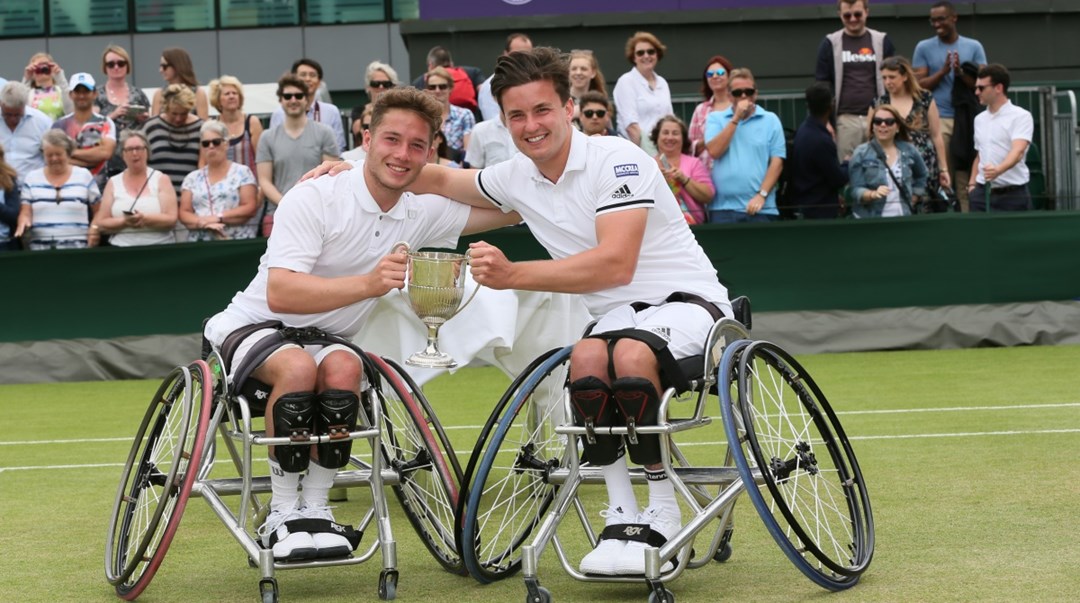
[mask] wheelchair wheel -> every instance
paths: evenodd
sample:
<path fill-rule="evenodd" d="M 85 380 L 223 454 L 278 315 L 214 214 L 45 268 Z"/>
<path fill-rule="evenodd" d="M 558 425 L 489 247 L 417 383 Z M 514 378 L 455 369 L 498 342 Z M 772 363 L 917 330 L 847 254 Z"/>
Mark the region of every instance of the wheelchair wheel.
<path fill-rule="evenodd" d="M 459 540 L 465 565 L 471 575 L 480 582 L 487 583 L 507 577 L 518 571 L 521 564 L 520 548 L 543 518 L 553 499 L 557 487 L 547 482 L 547 471 L 566 464 L 566 439 L 554 432 L 554 427 L 562 423 L 563 406 L 562 397 L 567 381 L 572 346 L 550 352 L 536 361 L 516 379 L 497 406 L 476 445 L 465 476 L 469 487 Z"/>
<path fill-rule="evenodd" d="M 392 488 L 406 515 L 424 544 L 439 563 L 450 572 L 465 574 L 455 539 L 454 518 L 461 472 L 449 440 L 417 385 L 398 365 L 372 354 L 366 354 L 370 381 L 380 402 L 383 416 L 382 448 L 385 462 L 400 475 L 400 483 Z"/>
<path fill-rule="evenodd" d="M 213 389 L 208 365 L 201 360 L 173 370 L 158 389 L 141 423 L 123 471 L 113 507 L 105 553 L 106 576 L 121 599 L 133 600 L 147 587 L 161 563 L 176 532 L 200 466 L 212 402 Z"/>
<path fill-rule="evenodd" d="M 868 494 L 862 474 L 846 434 L 823 393 L 804 368 L 786 352 L 772 343 L 741 341 L 726 349 L 719 373 L 722 417 L 735 460 L 752 502 L 772 536 L 795 566 L 816 584 L 833 591 L 852 587 L 870 564 L 874 547 L 874 527 Z"/>

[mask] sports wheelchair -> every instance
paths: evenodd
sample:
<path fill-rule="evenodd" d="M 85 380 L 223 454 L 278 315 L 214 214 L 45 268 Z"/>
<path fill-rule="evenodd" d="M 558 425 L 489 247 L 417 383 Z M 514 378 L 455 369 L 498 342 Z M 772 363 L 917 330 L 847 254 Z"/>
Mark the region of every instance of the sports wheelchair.
<path fill-rule="evenodd" d="M 348 465 L 337 473 L 334 487 L 368 486 L 371 502 L 357 520 L 356 531 L 361 534 L 373 524 L 377 537 L 346 557 L 285 562 L 275 560 L 271 550 L 261 546 L 256 532 L 269 508 L 259 495 L 270 492 L 270 476 L 253 476 L 253 449 L 257 446 L 309 446 L 330 441 L 329 435 L 310 435 L 305 438 L 269 437 L 252 427 L 253 410 L 260 414 L 271 388 L 252 378 L 231 388 L 221 353 L 204 342 L 203 359 L 175 368 L 163 381 L 144 416 L 123 470 L 111 515 L 105 549 L 105 574 L 121 599 L 133 600 L 148 586 L 166 554 L 190 496 L 202 497 L 245 551 L 250 564 L 260 571 L 259 593 L 262 603 L 278 602 L 279 593 L 275 570 L 348 565 L 365 562 L 382 553 L 377 595 L 384 600 L 395 599 L 398 580 L 396 549 L 384 487 L 389 486 L 401 503 L 405 514 L 430 553 L 448 572 L 465 573 L 455 543 L 454 516 L 462 471 L 446 434 L 419 387 L 399 365 L 388 359 L 362 352 L 349 341 L 311 329 L 285 329 L 282 336 L 301 343 L 345 344 L 361 355 L 367 388 L 362 394 L 357 428 L 346 436 L 351 440 L 367 440 L 371 455 L 360 456 L 354 449 Z M 219 444 L 225 447 L 239 477 L 211 477 Z M 237 497 L 232 505 L 225 502 L 227 496 Z"/>
<path fill-rule="evenodd" d="M 871 561 L 874 547 L 874 526 L 867 489 L 850 443 L 826 398 L 805 369 L 783 349 L 769 342 L 749 340 L 750 312 L 746 298 L 734 300 L 736 320 L 721 317 L 712 327 L 702 356 L 681 360 L 687 391 L 666 384 L 660 399 L 659 421 L 653 426 L 581 427 L 570 421 L 569 362 L 572 346 L 553 350 L 536 359 L 511 385 L 483 427 L 465 471 L 458 507 L 459 543 L 464 564 L 472 576 L 485 584 L 523 571 L 527 603 L 552 603 L 552 594 L 538 582 L 539 557 L 550 544 L 564 570 L 579 581 L 647 583 L 649 603 L 674 603 L 675 595 L 665 585 L 686 570 L 729 559 L 731 552 L 734 501 L 745 491 L 775 541 L 797 568 L 815 583 L 834 592 L 854 586 Z M 595 434 L 622 435 L 628 442 L 640 435 L 659 434 L 663 467 L 691 518 L 668 542 L 645 549 L 645 575 L 617 576 L 582 574 L 571 562 L 572 540 L 583 540 L 573 521 L 567 533 L 559 530 L 572 509 L 587 537 L 590 551 L 598 540 L 581 486 L 604 483 L 601 469 L 582 459 L 579 438 L 588 437 L 590 429 Z M 630 469 L 633 483 L 646 483 L 642 468 Z M 720 410 L 722 430 L 706 412 Z M 661 569 L 669 561 L 673 568 L 663 573 Z"/>

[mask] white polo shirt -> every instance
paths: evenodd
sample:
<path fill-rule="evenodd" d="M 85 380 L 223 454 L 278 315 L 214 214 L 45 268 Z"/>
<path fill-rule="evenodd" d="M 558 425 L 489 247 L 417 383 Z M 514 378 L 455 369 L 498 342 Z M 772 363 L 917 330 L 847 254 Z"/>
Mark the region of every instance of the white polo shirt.
<path fill-rule="evenodd" d="M 974 145 L 979 154 L 981 165 L 996 165 L 1004 161 L 1011 150 L 1013 140 L 1025 140 L 1030 144 L 1033 138 L 1033 120 L 1031 114 L 1026 110 L 1006 101 L 995 114 L 988 109 L 976 115 L 974 123 Z M 1024 156 L 1010 169 L 997 177 L 993 182 L 994 188 L 1027 184 L 1031 178 L 1026 162 L 1026 150 Z M 975 178 L 979 184 L 987 183 L 981 169 Z"/>
<path fill-rule="evenodd" d="M 629 141 L 615 137 L 589 137 L 574 129 L 567 164 L 559 181 L 553 184 L 541 174 L 531 159 L 520 153 L 503 163 L 482 170 L 476 174 L 477 189 L 505 212 L 518 211 L 535 237 L 554 259 L 561 259 L 597 247 L 595 222 L 598 215 L 638 208 L 648 208 L 648 218 L 636 271 L 630 284 L 581 295 L 592 316 L 600 316 L 619 306 L 636 301 L 659 303 L 676 291 L 693 293 L 717 304 L 730 317 L 731 311 L 726 289 L 719 283 L 716 271 L 689 229 L 678 204 L 654 160 Z M 596 266 L 597 273 L 603 271 L 604 266 Z"/>
<path fill-rule="evenodd" d="M 473 129 L 466 149 L 465 160 L 471 167 L 479 168 L 488 167 L 507 160 L 517 152 L 512 136 L 499 117 L 479 122 Z"/>
<path fill-rule="evenodd" d="M 397 242 L 406 240 L 414 250 L 425 247 L 453 248 L 468 219 L 470 208 L 440 196 L 405 193 L 389 212 L 383 212 L 367 190 L 362 162 L 354 169 L 333 177 L 323 177 L 299 183 L 285 195 L 275 215 L 274 230 L 260 263 L 257 275 L 244 291 L 237 293 L 227 308 L 211 319 L 206 328 L 207 337 L 218 346 L 230 332 L 243 326 L 269 320 L 279 320 L 289 327 L 315 326 L 327 332 L 351 338 L 359 331 L 378 298 L 364 300 L 342 308 L 314 314 L 275 313 L 269 309 L 266 297 L 269 268 L 282 268 L 329 278 L 364 275 L 372 271 Z"/>

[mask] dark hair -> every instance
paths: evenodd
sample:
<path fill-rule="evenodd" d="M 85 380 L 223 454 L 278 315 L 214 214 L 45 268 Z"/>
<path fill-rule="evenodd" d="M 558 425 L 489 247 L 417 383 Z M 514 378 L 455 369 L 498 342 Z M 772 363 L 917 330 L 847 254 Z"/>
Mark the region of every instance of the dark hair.
<path fill-rule="evenodd" d="M 569 56 L 555 48 L 547 47 L 537 47 L 530 51 L 516 51 L 498 58 L 491 82 L 491 93 L 502 108 L 501 98 L 504 90 L 537 81 L 550 81 L 562 103 L 566 103 L 570 97 L 569 70 Z"/>
<path fill-rule="evenodd" d="M 609 110 L 611 107 L 609 99 L 606 95 L 599 91 L 595 90 L 589 90 L 582 95 L 578 100 L 579 107 L 583 107 L 588 104 L 601 104 Z"/>
<path fill-rule="evenodd" d="M 815 82 L 806 89 L 805 96 L 808 111 L 810 115 L 816 118 L 823 118 L 828 115 L 832 108 L 833 104 L 833 94 L 830 86 L 825 82 Z"/>
<path fill-rule="evenodd" d="M 944 8 L 951 17 L 957 15 L 956 9 L 952 2 L 945 0 L 940 1 L 936 2 L 931 6 L 931 10 L 938 8 Z"/>
<path fill-rule="evenodd" d="M 709 101 L 713 96 L 713 92 L 709 86 L 708 77 L 705 73 L 711 64 L 717 63 L 721 64 L 726 71 L 729 77 L 734 67 L 732 63 L 725 57 L 721 55 L 715 55 L 706 62 L 702 72 L 702 86 L 701 90 L 704 100 Z"/>
<path fill-rule="evenodd" d="M 675 123 L 680 128 L 682 139 L 682 143 L 681 154 L 689 154 L 690 150 L 690 143 L 687 125 L 678 117 L 670 114 L 661 118 L 654 126 L 649 137 L 655 147 L 658 145 L 658 140 L 661 129 L 664 123 Z"/>
<path fill-rule="evenodd" d="M 508 35 L 505 41 L 504 52 L 510 52 L 511 45 L 514 41 L 518 39 L 522 39 L 527 40 L 531 45 L 532 41 L 531 39 L 527 34 L 520 32 L 516 32 Z"/>
<path fill-rule="evenodd" d="M 427 56 L 427 61 L 428 65 L 433 67 L 436 66 L 449 67 L 453 65 L 452 57 L 448 50 L 441 46 L 434 46 L 429 52 Z"/>
<path fill-rule="evenodd" d="M 292 73 L 288 73 L 279 78 L 276 94 L 278 99 L 281 100 L 285 87 L 289 86 L 298 88 L 307 95 L 309 91 L 305 82 Z"/>
<path fill-rule="evenodd" d="M 388 90 L 379 96 L 375 103 L 369 128 L 373 135 L 378 128 L 385 114 L 392 109 L 413 111 L 429 125 L 429 143 L 434 139 L 434 135 L 442 127 L 442 116 L 443 106 L 437 99 L 421 90 L 411 87 L 400 87 Z"/>
<path fill-rule="evenodd" d="M 172 67 L 176 75 L 181 82 L 189 86 L 198 86 L 198 82 L 195 75 L 192 61 L 187 51 L 182 48 L 176 47 L 171 47 L 162 51 L 162 57 L 168 65 Z"/>
<path fill-rule="evenodd" d="M 323 79 L 324 72 L 321 64 L 313 59 L 307 58 L 302 58 L 295 61 L 292 65 L 291 70 L 291 74 L 295 75 L 300 66 L 307 66 L 315 69 L 320 80 Z"/>
<path fill-rule="evenodd" d="M 1003 87 L 1003 92 L 1008 92 L 1009 87 L 1011 82 L 1011 78 L 1008 70 L 1004 65 L 997 63 L 993 63 L 981 67 L 978 72 L 978 78 L 989 78 L 993 85 L 1001 84 Z"/>

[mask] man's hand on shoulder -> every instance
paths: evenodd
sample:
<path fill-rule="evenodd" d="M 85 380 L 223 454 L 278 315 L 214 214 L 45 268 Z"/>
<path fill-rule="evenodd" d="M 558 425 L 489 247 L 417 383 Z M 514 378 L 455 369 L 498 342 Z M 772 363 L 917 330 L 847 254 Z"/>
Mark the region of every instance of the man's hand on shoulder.
<path fill-rule="evenodd" d="M 353 165 L 347 161 L 341 160 L 325 160 L 320 165 L 305 173 L 300 179 L 301 182 L 328 174 L 332 176 L 343 172 L 352 169 Z"/>

